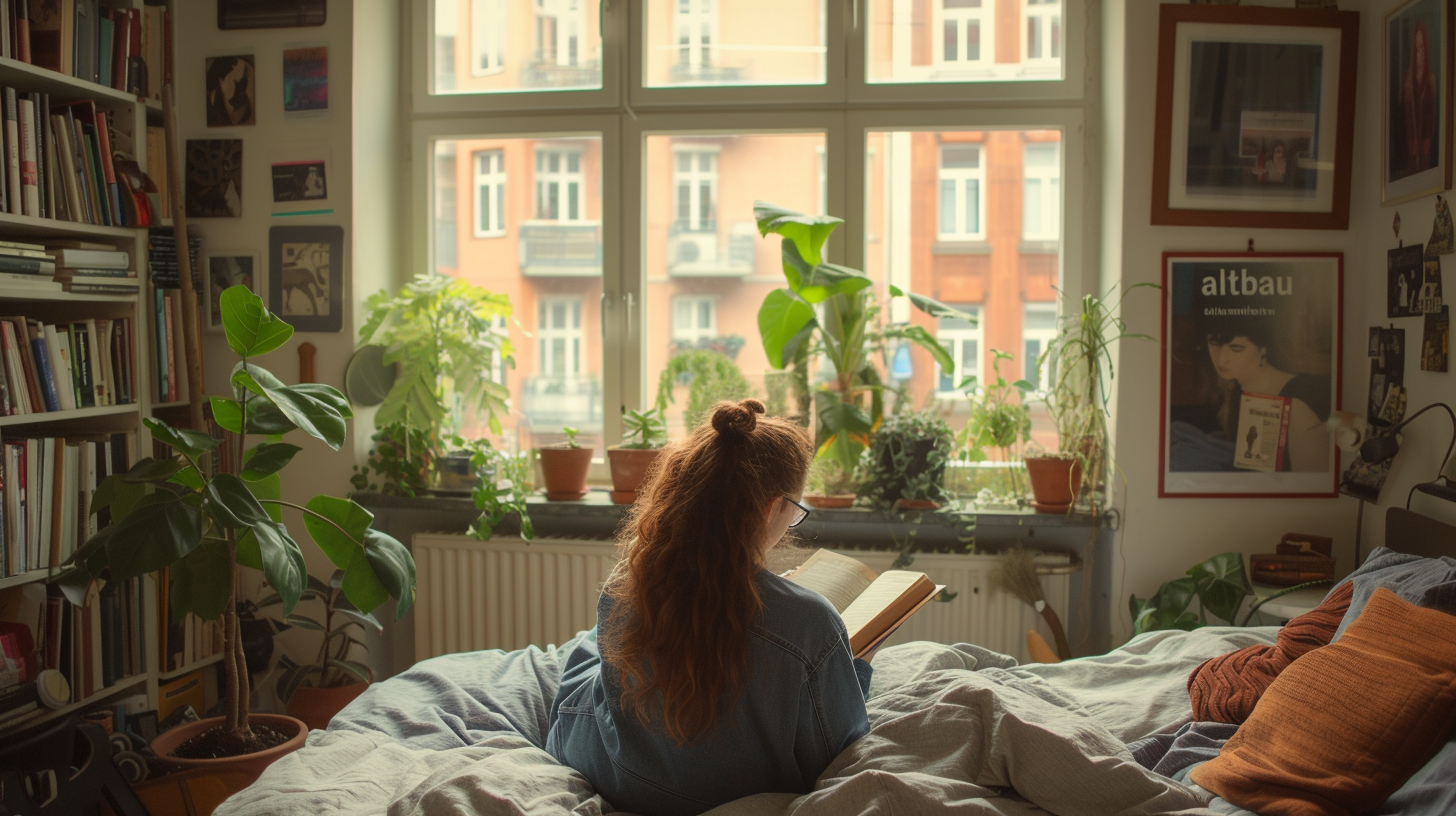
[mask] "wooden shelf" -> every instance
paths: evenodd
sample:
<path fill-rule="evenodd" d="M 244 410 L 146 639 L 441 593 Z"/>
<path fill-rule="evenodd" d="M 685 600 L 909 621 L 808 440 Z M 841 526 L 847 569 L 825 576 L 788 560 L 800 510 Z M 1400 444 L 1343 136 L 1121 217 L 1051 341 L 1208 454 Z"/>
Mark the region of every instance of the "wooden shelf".
<path fill-rule="evenodd" d="M 12 729 L 5 729 L 10 733 L 20 732 L 93 705 L 118 693 L 144 684 L 149 676 L 145 673 L 139 673 L 126 678 L 78 702 L 71 703 L 60 708 L 48 711 L 38 716 L 26 718 Z"/>
<path fill-rule="evenodd" d="M 158 674 L 159 681 L 165 681 L 174 679 L 223 660 L 223 653 L 219 653 L 206 658 L 201 659 L 179 669 L 167 672 L 162 672 Z"/>
<path fill-rule="evenodd" d="M 151 403 L 150 407 L 153 409 L 184 407 L 190 404 L 188 400 L 184 399 L 177 400 Z"/>
<path fill-rule="evenodd" d="M 18 575 L 0 578 L 0 590 L 7 589 L 13 587 L 45 580 L 51 572 L 47 569 L 31 570 L 25 573 Z"/>
<path fill-rule="evenodd" d="M 0 300 L 50 301 L 71 302 L 136 303 L 139 295 L 72 292 L 30 289 L 25 287 L 7 287 L 0 284 Z"/>
<path fill-rule="evenodd" d="M 62 101 L 71 101 L 89 99 L 116 104 L 136 104 L 138 98 L 127 92 L 59 73 L 11 58 L 0 58 L 0 83 L 9 86 L 48 93 Z"/>
<path fill-rule="evenodd" d="M 91 418 L 139 412 L 139 406 L 135 403 L 115 405 L 0 417 L 0 427 Z"/>
<path fill-rule="evenodd" d="M 133 240 L 144 227 L 122 227 L 87 224 L 78 222 L 0 212 L 0 231 L 7 235 L 21 235 L 35 237 L 101 237 L 112 239 Z"/>

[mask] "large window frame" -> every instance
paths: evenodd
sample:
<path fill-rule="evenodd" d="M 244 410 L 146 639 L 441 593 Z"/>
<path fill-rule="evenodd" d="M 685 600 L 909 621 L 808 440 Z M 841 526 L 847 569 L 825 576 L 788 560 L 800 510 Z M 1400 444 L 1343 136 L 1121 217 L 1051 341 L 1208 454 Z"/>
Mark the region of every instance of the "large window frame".
<path fill-rule="evenodd" d="M 826 81 L 823 85 L 692 87 L 645 87 L 645 54 L 641 38 L 628 37 L 627 31 L 642 31 L 642 3 L 605 2 L 602 18 L 603 87 L 599 90 L 431 96 L 430 10 L 434 2 L 407 4 L 410 33 L 411 153 L 415 167 L 430 167 L 436 140 L 596 135 L 602 139 L 602 370 L 604 443 L 613 444 L 621 439 L 620 407 L 647 407 L 655 380 L 646 370 L 644 246 L 644 152 L 647 135 L 821 132 L 825 137 L 827 177 L 823 201 L 825 211 L 846 219 L 829 244 L 828 253 L 836 262 L 865 269 L 867 133 L 872 130 L 1058 130 L 1061 134 L 1063 212 L 1060 283 L 1067 298 L 1099 290 L 1096 259 L 1101 255 L 1095 220 L 1101 195 L 1089 182 L 1087 154 L 1098 147 L 1089 142 L 1084 82 L 1086 45 L 1092 38 L 1082 3 L 1063 4 L 1063 79 L 1049 81 L 937 82 L 872 84 L 864 81 L 866 0 L 826 4 Z M 434 268 L 430 207 L 433 178 L 409 175 L 412 230 L 411 256 L 424 268 Z"/>

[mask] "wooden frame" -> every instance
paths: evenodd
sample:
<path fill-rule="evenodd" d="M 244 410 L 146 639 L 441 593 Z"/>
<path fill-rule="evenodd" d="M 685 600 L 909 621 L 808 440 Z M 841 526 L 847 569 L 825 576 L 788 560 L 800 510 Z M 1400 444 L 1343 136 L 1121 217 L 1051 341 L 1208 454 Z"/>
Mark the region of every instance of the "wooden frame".
<path fill-rule="evenodd" d="M 1452 145 L 1453 105 L 1452 83 L 1456 58 L 1456 42 L 1448 0 L 1407 0 L 1385 14 L 1382 32 L 1382 172 L 1381 176 L 1382 206 L 1389 206 L 1452 188 L 1453 175 Z M 1420 65 L 1424 62 L 1424 78 Z"/>
<path fill-rule="evenodd" d="M 245 250 L 216 250 L 208 253 L 204 258 L 200 273 L 205 294 L 203 312 L 200 317 L 204 330 L 213 333 L 222 333 L 223 329 L 218 304 L 221 292 L 231 285 L 246 285 L 254 294 L 263 295 L 262 276 L 259 253 Z"/>
<path fill-rule="evenodd" d="M 270 260 L 267 293 L 270 310 L 301 332 L 337 332 L 342 330 L 343 322 L 344 251 L 343 228 L 339 226 L 277 226 L 269 229 Z"/>
<path fill-rule="evenodd" d="M 1160 399 L 1159 496 L 1195 498 L 1335 497 L 1340 460 L 1326 421 L 1340 406 L 1341 387 L 1343 254 L 1337 253 L 1190 253 L 1164 252 Z M 1253 409 L 1261 400 L 1284 403 L 1261 434 L 1251 434 L 1247 426 L 1259 424 Z M 1274 455 L 1261 461 L 1256 455 L 1256 438 L 1261 449 Z M 1276 430 L 1277 447 L 1269 444 L 1269 430 Z"/>
<path fill-rule="evenodd" d="M 1348 221 L 1359 16 L 1357 12 L 1170 4 L 1160 6 L 1160 22 L 1151 222 L 1157 225 L 1347 229 Z M 1230 66 L 1248 67 L 1249 73 L 1240 73 Z"/>

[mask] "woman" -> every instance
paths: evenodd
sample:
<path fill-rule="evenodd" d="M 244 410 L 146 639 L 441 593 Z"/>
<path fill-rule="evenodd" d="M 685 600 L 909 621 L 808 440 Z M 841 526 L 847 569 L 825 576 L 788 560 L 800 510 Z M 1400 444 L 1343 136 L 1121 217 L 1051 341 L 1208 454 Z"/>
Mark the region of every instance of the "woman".
<path fill-rule="evenodd" d="M 209 127 L 240 125 L 250 125 L 254 123 L 251 83 L 253 66 L 241 56 L 214 58 L 208 66 L 206 77 L 207 93 L 207 123 Z"/>
<path fill-rule="evenodd" d="M 867 662 L 852 657 L 844 624 L 826 599 L 765 570 L 766 553 L 809 512 L 798 502 L 814 451 L 806 432 L 787 420 L 761 416 L 765 406 L 753 399 L 715 405 L 711 421 L 663 451 L 620 536 L 622 559 L 605 584 L 598 606 L 598 628 L 567 657 L 554 706 L 545 750 L 583 774 L 615 808 L 649 816 L 689 816 L 741 797 L 764 792 L 806 793 L 836 755 L 869 730 L 864 701 L 872 669 Z"/>
<path fill-rule="evenodd" d="M 1436 98 L 1435 77 L 1429 64 L 1427 27 L 1423 21 L 1416 25 L 1412 36 L 1410 60 L 1403 78 L 1401 93 L 1405 144 L 1406 175 L 1426 170 L 1436 165 Z"/>
<path fill-rule="evenodd" d="M 1222 425 L 1230 435 L 1237 431 L 1240 401 L 1243 393 L 1288 397 L 1290 401 L 1288 435 L 1283 470 L 1288 471 L 1321 472 L 1328 467 L 1329 435 L 1325 422 L 1331 413 L 1329 379 L 1306 374 L 1293 374 L 1278 367 L 1270 358 L 1271 341 L 1268 328 L 1261 325 L 1247 324 L 1213 329 L 1206 334 L 1206 341 L 1211 360 L 1224 389 L 1224 401 L 1220 415 Z"/>

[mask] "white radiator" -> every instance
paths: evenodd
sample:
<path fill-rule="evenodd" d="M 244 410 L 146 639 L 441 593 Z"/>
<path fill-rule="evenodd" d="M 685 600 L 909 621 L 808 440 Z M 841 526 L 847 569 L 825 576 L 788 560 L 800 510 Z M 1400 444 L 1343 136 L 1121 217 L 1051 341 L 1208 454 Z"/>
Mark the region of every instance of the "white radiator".
<path fill-rule="evenodd" d="M 558 644 L 594 624 L 599 591 L 615 560 L 613 542 L 585 540 L 538 539 L 528 544 L 517 539 L 482 541 L 459 535 L 416 535 L 413 540 L 418 592 L 415 613 L 415 656 L 417 660 L 448 653 L 493 648 L 511 650 L 531 645 Z M 1025 632 L 1036 628 L 1054 648 L 1053 638 L 1039 613 L 993 583 L 991 575 L 1000 568 L 1000 556 L 919 553 L 912 566 L 958 594 L 950 603 L 929 603 L 888 640 L 888 645 L 922 639 L 945 643 L 968 642 L 1027 661 Z M 1043 574 L 1040 581 L 1047 601 L 1067 625 L 1071 574 Z M 877 571 L 888 569 L 896 554 L 857 550 L 845 552 Z M 1065 557 L 1044 556 L 1043 567 L 1066 563 Z"/>

